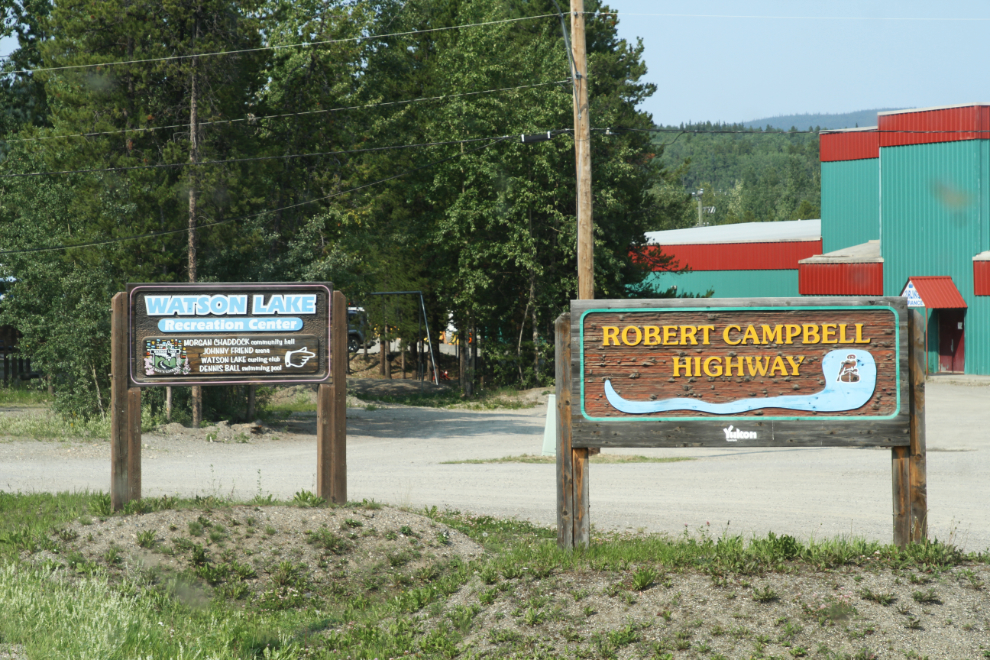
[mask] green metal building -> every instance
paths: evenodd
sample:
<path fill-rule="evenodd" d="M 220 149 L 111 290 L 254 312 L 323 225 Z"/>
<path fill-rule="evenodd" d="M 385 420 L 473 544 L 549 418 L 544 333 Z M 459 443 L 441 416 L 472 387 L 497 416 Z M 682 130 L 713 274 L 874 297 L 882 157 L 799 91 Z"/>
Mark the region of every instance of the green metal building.
<path fill-rule="evenodd" d="M 648 243 L 674 259 L 672 266 L 676 271 L 688 267 L 689 272 L 654 272 L 647 281 L 654 290 L 667 290 L 675 287 L 678 294 L 704 295 L 710 291 L 714 297 L 723 298 L 762 296 L 781 297 L 799 296 L 798 261 L 822 252 L 820 220 L 732 224 L 647 233 Z"/>
<path fill-rule="evenodd" d="M 927 318 L 928 367 L 931 372 L 961 372 L 990 375 L 990 140 L 990 105 L 968 105 L 880 113 L 877 127 L 821 133 L 822 186 L 822 239 L 824 254 L 802 260 L 799 269 L 799 289 L 804 295 L 865 295 L 908 296 L 909 305 L 923 311 Z"/>

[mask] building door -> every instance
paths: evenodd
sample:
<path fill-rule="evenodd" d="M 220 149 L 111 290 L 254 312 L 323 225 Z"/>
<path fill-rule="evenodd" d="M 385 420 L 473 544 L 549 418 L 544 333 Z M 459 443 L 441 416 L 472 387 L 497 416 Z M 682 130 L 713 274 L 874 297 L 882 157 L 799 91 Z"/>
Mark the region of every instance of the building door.
<path fill-rule="evenodd" d="M 964 321 L 965 309 L 939 309 L 938 313 L 939 317 L 939 372 L 964 372 Z"/>

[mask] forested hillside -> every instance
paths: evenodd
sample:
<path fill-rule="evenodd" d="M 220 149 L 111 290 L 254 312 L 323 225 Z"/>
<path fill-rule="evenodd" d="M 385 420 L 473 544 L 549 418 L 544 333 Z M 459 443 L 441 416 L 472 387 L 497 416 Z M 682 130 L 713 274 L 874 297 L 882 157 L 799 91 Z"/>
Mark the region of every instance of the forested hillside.
<path fill-rule="evenodd" d="M 877 113 L 901 108 L 877 108 L 844 113 L 807 113 L 787 115 L 780 115 L 741 122 L 746 128 L 764 128 L 768 126 L 781 130 L 788 130 L 794 127 L 802 130 L 811 127 L 824 130 L 873 126 L 877 124 Z"/>
<path fill-rule="evenodd" d="M 0 321 L 24 332 L 21 348 L 53 382 L 59 409 L 98 415 L 109 386 L 109 298 L 131 281 L 332 281 L 352 302 L 365 303 L 377 328 L 389 323 L 400 337 L 416 336 L 416 311 L 411 302 L 368 297 L 372 291 L 422 289 L 435 328 L 452 319 L 462 329 L 474 328 L 486 347 L 489 381 L 543 383 L 553 320 L 575 294 L 575 175 L 570 68 L 558 17 L 552 0 L 390 0 L 302 2 L 275 0 L 103 0 L 36 0 L 6 23 L 23 46 L 6 63 L 0 91 L 0 119 L 4 139 L 0 172 L 0 276 L 17 278 L 0 308 Z M 630 246 L 642 243 L 645 230 L 677 226 L 690 202 L 677 181 L 664 170 L 648 132 L 596 132 L 593 136 L 595 215 L 595 259 L 597 296 L 620 297 L 645 274 L 630 258 Z M 618 39 L 613 17 L 589 15 L 587 26 L 591 113 L 595 125 L 648 129 L 652 123 L 635 107 L 655 89 L 643 81 L 642 47 Z M 519 135 L 553 132 L 550 141 L 522 142 Z M 588 0 L 588 12 L 605 6 Z"/>
<path fill-rule="evenodd" d="M 668 169 L 675 170 L 687 192 L 703 190 L 702 205 L 707 208 L 704 217 L 705 224 L 718 224 L 820 218 L 820 174 L 818 134 L 749 129 L 739 124 L 715 124 L 709 123 L 666 127 L 654 140 L 659 145 L 663 145 L 661 161 Z M 697 224 L 697 207 L 685 210 L 682 227 Z"/>

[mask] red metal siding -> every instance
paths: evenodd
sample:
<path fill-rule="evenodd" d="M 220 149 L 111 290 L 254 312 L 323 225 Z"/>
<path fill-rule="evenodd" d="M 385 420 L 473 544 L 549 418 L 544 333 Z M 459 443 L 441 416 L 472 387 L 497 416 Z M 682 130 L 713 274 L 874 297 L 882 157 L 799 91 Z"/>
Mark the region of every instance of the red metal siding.
<path fill-rule="evenodd" d="M 820 134 L 820 162 L 829 162 L 878 158 L 880 145 L 879 132 L 875 131 L 857 131 Z"/>
<path fill-rule="evenodd" d="M 967 304 L 962 297 L 950 276 L 917 276 L 910 279 L 927 309 L 954 309 L 967 308 Z"/>
<path fill-rule="evenodd" d="M 695 271 L 748 270 L 792 270 L 798 268 L 798 261 L 822 253 L 822 240 L 813 241 L 799 241 L 764 243 L 707 244 L 656 246 L 649 246 L 677 260 L 679 266 L 689 266 Z"/>
<path fill-rule="evenodd" d="M 823 263 L 801 264 L 799 268 L 799 291 L 801 295 L 883 295 L 883 262 L 873 263 Z"/>
<path fill-rule="evenodd" d="M 885 147 L 990 138 L 990 133 L 985 132 L 990 126 L 990 106 L 969 106 L 965 107 L 905 112 L 888 115 L 879 115 L 878 120 L 880 135 L 880 146 Z"/>
<path fill-rule="evenodd" d="M 974 290 L 975 295 L 984 296 L 990 296 L 990 261 L 973 261 L 974 271 Z"/>

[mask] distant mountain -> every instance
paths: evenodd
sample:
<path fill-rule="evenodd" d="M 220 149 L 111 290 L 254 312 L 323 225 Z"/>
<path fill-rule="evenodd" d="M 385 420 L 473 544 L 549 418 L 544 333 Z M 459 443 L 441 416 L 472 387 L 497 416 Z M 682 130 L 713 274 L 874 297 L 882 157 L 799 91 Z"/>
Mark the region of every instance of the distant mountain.
<path fill-rule="evenodd" d="M 881 108 L 877 109 L 864 110 L 847 113 L 838 113 L 782 115 L 742 122 L 747 128 L 764 128 L 768 125 L 781 130 L 788 130 L 793 127 L 802 130 L 817 127 L 824 129 L 831 129 L 875 126 L 877 122 L 877 113 L 892 110 L 897 110 L 901 108 Z"/>

